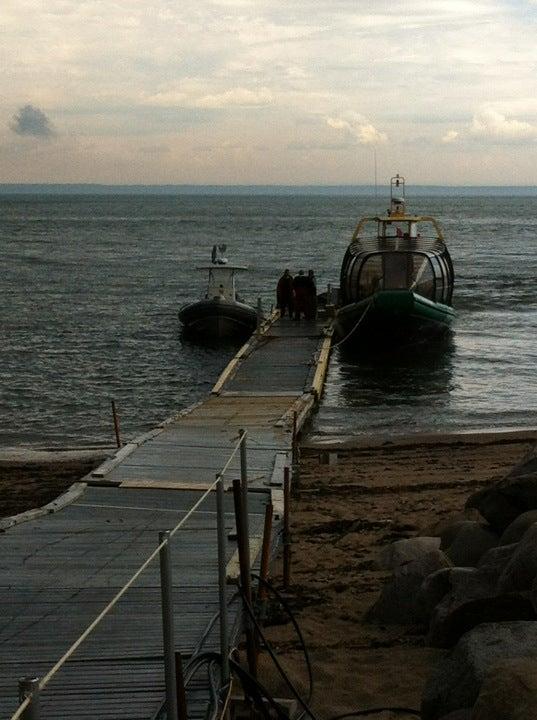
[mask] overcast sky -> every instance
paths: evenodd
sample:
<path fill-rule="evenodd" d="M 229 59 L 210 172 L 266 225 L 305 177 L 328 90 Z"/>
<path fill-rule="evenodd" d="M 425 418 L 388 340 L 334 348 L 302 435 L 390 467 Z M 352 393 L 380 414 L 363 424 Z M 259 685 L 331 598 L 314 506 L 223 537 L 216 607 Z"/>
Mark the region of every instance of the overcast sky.
<path fill-rule="evenodd" d="M 537 0 L 320 0 L 27 0 L 2 0 L 0 11 L 0 182 L 43 182 L 285 184 L 373 183 L 375 154 L 380 182 L 399 171 L 412 184 L 537 184 Z"/>

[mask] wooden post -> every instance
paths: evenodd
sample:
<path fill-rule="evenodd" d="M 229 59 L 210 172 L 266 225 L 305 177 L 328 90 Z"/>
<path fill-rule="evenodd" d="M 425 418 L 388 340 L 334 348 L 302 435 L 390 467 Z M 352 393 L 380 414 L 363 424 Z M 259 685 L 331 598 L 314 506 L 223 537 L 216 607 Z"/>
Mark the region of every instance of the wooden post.
<path fill-rule="evenodd" d="M 263 319 L 262 308 L 262 303 L 261 298 L 258 298 L 257 303 L 257 323 L 256 332 L 258 336 L 259 334 L 260 336 Z"/>
<path fill-rule="evenodd" d="M 233 491 L 236 525 L 240 572 L 240 581 L 245 600 L 252 608 L 251 576 L 250 569 L 250 561 L 248 547 L 248 540 L 245 535 L 244 516 L 244 511 L 241 484 L 240 480 L 236 479 L 233 482 Z M 253 677 L 257 677 L 257 656 L 255 644 L 255 636 L 252 627 L 249 615 L 246 615 L 245 622 L 246 647 L 249 672 Z"/>
<path fill-rule="evenodd" d="M 119 420 L 114 399 L 112 399 L 111 402 L 113 418 L 114 427 L 117 447 L 120 448 L 122 447 L 122 443 L 120 433 L 120 429 Z"/>
<path fill-rule="evenodd" d="M 298 416 L 297 411 L 294 411 L 293 418 L 292 450 L 292 474 L 295 492 L 299 487 L 299 454 L 298 431 Z"/>
<path fill-rule="evenodd" d="M 180 652 L 175 652 L 176 683 L 177 707 L 178 711 L 178 720 L 188 720 L 188 716 L 186 696 L 182 659 Z"/>
<path fill-rule="evenodd" d="M 21 704 L 31 695 L 31 700 L 27 708 L 22 714 L 22 720 L 40 720 L 41 716 L 39 682 L 39 678 L 35 677 L 24 677 L 19 679 L 18 683 L 19 693 L 19 703 Z"/>
<path fill-rule="evenodd" d="M 273 509 L 273 505 L 270 503 L 265 506 L 265 516 L 264 523 L 263 540 L 261 556 L 260 573 L 261 580 L 265 581 L 268 579 L 269 569 L 272 529 Z M 264 601 L 266 599 L 267 593 L 265 586 L 261 583 L 259 583 L 258 597 L 260 601 Z"/>
<path fill-rule="evenodd" d="M 284 467 L 284 507 L 283 530 L 283 588 L 288 591 L 290 585 L 291 563 L 291 548 L 290 525 L 290 478 L 289 467 Z"/>

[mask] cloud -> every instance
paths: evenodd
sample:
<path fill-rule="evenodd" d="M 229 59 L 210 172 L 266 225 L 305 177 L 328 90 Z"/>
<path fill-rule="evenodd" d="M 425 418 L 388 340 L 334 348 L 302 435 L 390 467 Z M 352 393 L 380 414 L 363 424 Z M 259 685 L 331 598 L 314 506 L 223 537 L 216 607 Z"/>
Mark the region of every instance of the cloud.
<path fill-rule="evenodd" d="M 471 134 L 479 137 L 503 140 L 528 140 L 537 139 L 537 126 L 531 124 L 527 122 L 508 117 L 492 107 L 484 107 L 474 114 L 471 127 Z"/>
<path fill-rule="evenodd" d="M 197 107 L 202 108 L 220 108 L 232 106 L 255 107 L 271 104 L 273 100 L 273 96 L 271 92 L 268 88 L 261 88 L 258 90 L 252 90 L 242 87 L 238 87 L 219 93 L 206 95 L 197 99 L 193 104 Z"/>
<path fill-rule="evenodd" d="M 44 138 L 52 136 L 54 131 L 48 118 L 44 112 L 38 108 L 29 104 L 20 108 L 13 118 L 10 127 L 17 135 L 27 135 Z"/>
<path fill-rule="evenodd" d="M 459 135 L 459 132 L 453 130 L 449 130 L 441 139 L 442 143 L 449 144 L 454 142 L 458 139 Z"/>
<path fill-rule="evenodd" d="M 379 130 L 358 113 L 351 112 L 346 114 L 346 117 L 329 117 L 325 119 L 328 126 L 336 130 L 341 130 L 352 136 L 361 144 L 367 145 L 382 144 L 388 141 L 387 135 Z"/>

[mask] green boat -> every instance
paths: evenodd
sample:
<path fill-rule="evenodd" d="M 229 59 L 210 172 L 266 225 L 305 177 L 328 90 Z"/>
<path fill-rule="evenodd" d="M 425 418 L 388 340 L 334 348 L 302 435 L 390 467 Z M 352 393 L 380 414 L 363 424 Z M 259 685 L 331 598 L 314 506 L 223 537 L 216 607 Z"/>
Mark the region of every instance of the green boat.
<path fill-rule="evenodd" d="M 335 339 L 341 343 L 368 345 L 375 344 L 397 345 L 420 341 L 445 334 L 456 315 L 451 307 L 454 281 L 453 265 L 439 225 L 433 217 L 405 214 L 405 179 L 398 175 L 391 179 L 391 197 L 390 208 L 385 216 L 365 217 L 359 221 L 342 263 L 340 283 L 340 297 L 335 319 Z"/>

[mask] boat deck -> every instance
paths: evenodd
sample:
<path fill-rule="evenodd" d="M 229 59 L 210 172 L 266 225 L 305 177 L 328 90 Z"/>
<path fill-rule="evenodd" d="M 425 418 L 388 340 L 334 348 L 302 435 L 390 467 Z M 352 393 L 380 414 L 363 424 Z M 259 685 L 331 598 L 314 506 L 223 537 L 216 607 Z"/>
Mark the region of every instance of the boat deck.
<path fill-rule="evenodd" d="M 158 531 L 172 528 L 190 510 L 226 463 L 242 429 L 247 430 L 247 449 L 250 547 L 254 561 L 260 550 L 266 503 L 274 504 L 273 540 L 276 545 L 283 508 L 283 467 L 291 462 L 294 416 L 299 426 L 308 416 L 322 388 L 331 343 L 321 323 L 277 319 L 246 344 L 228 366 L 208 398 L 127 445 L 42 513 L 1 521 L 2 564 L 0 574 L 0 713 L 7 718 L 17 709 L 17 679 L 22 676 L 43 677 L 158 545 Z M 45 718 L 152 718 L 158 715 L 164 696 L 159 567 L 155 561 L 63 667 L 40 696 Z M 177 648 L 186 660 L 196 653 L 218 609 L 215 493 L 210 494 L 172 541 L 174 604 Z M 238 573 L 232 494 L 225 493 L 228 575 L 232 581 Z M 204 717 L 209 695 L 206 675 L 199 675 L 188 688 L 189 718 Z M 236 641 L 241 631 L 241 608 L 237 598 L 230 601 L 230 641 Z M 225 475 L 226 486 L 241 475 L 238 452 Z M 204 649 L 218 649 L 218 620 L 205 640 Z"/>

